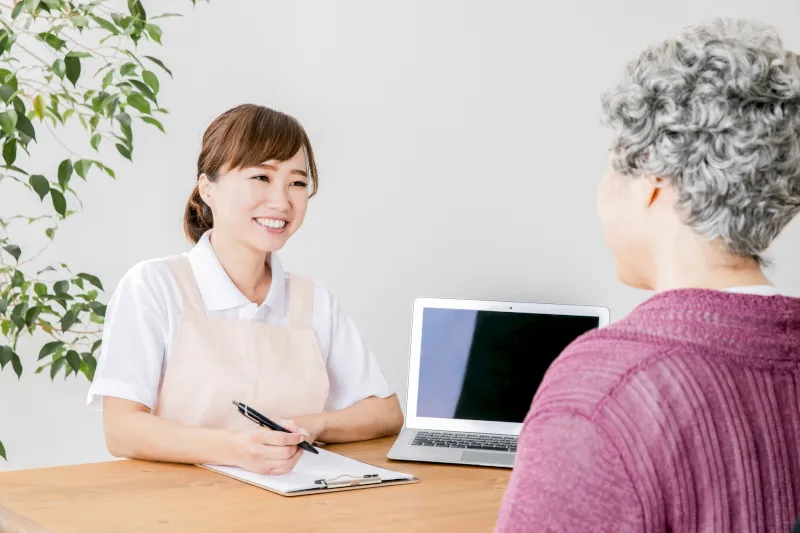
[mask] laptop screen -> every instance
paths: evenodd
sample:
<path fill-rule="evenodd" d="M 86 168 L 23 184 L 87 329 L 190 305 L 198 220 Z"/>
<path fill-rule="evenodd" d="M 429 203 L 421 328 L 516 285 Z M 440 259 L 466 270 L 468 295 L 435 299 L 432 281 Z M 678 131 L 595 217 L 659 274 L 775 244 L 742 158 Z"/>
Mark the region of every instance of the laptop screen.
<path fill-rule="evenodd" d="M 547 369 L 564 348 L 580 335 L 599 326 L 598 317 L 442 308 L 424 308 L 422 321 L 417 416 L 434 418 L 523 423 L 536 391 Z"/>

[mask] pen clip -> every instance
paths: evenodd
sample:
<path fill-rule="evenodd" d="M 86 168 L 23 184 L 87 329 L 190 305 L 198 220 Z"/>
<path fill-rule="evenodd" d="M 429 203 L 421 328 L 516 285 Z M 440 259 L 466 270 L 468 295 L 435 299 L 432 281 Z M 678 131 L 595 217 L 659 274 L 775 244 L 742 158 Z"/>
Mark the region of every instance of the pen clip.
<path fill-rule="evenodd" d="M 256 423 L 260 426 L 264 427 L 265 425 L 259 418 L 250 412 L 249 408 L 245 407 L 244 407 L 243 411 L 242 411 L 245 417 Z"/>
<path fill-rule="evenodd" d="M 316 480 L 314 484 L 321 485 L 327 489 L 349 487 L 365 485 L 379 484 L 383 481 L 378 474 L 373 474 L 371 475 L 359 476 L 341 475 L 333 478 Z"/>

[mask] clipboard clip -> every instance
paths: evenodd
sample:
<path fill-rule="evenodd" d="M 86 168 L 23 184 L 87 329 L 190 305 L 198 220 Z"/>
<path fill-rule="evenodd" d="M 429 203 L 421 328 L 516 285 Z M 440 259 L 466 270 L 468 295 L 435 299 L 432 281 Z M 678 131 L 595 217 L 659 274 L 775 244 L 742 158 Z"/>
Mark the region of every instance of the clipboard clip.
<path fill-rule="evenodd" d="M 358 476 L 358 477 L 347 475 L 341 475 L 333 478 L 316 480 L 314 484 L 321 485 L 327 489 L 377 484 L 382 483 L 381 477 L 377 474 L 372 475 Z"/>

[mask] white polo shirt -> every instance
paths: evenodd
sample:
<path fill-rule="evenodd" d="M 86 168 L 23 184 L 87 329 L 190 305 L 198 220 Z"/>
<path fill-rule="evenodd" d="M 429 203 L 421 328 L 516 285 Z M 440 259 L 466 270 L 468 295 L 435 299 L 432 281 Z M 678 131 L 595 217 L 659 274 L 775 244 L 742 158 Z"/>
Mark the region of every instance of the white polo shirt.
<path fill-rule="evenodd" d="M 164 258 L 138 263 L 122 277 L 107 307 L 102 346 L 94 379 L 88 393 L 87 405 L 97 408 L 102 407 L 102 397 L 109 396 L 132 400 L 154 409 L 160 388 L 168 365 L 173 341 L 181 315 L 181 295 L 171 269 Z M 319 282 L 315 282 L 313 314 L 313 325 L 328 372 L 330 388 L 325 411 L 339 410 L 370 396 L 387 397 L 393 394 L 373 355 L 361 338 L 352 320 L 328 291 Z M 276 253 L 270 254 L 272 280 L 266 300 L 260 305 L 251 302 L 236 288 L 215 255 L 207 232 L 192 250 L 187 254 L 208 315 L 221 318 L 257 321 L 280 327 L 289 327 L 289 279 Z"/>

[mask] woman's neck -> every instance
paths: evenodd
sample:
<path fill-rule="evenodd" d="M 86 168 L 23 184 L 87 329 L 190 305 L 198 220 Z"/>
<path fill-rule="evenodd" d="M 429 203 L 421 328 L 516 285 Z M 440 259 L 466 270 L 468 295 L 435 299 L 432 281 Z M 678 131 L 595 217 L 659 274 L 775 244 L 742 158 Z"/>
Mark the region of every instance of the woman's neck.
<path fill-rule="evenodd" d="M 212 233 L 210 241 L 213 250 L 224 270 L 238 290 L 250 301 L 259 304 L 265 300 L 271 283 L 271 269 L 264 253 L 253 249 L 236 240 Z"/>
<path fill-rule="evenodd" d="M 708 242 L 700 239 L 696 240 L 681 239 L 680 244 L 661 250 L 655 257 L 656 271 L 652 285 L 653 289 L 659 292 L 672 289 L 689 288 L 700 288 L 721 290 L 733 287 L 760 285 L 773 285 L 763 272 L 760 263 L 754 258 L 746 258 L 730 253 L 721 241 Z"/>

